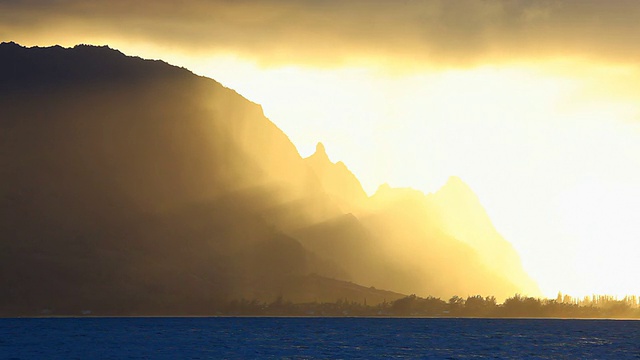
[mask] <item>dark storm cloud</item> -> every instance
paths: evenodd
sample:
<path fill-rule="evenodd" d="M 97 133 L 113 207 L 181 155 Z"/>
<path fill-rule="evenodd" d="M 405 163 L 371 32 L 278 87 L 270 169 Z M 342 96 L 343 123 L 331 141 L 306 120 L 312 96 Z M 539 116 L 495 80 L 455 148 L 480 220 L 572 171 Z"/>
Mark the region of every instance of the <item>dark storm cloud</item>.
<path fill-rule="evenodd" d="M 148 42 L 188 52 L 232 51 L 268 62 L 338 62 L 358 57 L 377 58 L 381 60 L 403 59 L 415 62 L 471 64 L 483 61 L 517 60 L 553 56 L 582 56 L 618 61 L 636 61 L 640 56 L 640 49 L 635 45 L 640 38 L 640 3 L 634 0 L 601 1 L 597 0 L 534 1 L 528 0 L 343 1 L 333 0 L 310 1 L 272 0 L 206 1 L 202 0 L 137 2 L 119 0 L 105 1 L 82 1 L 76 0 L 32 1 L 0 0 L 0 36 L 7 39 L 16 34 L 30 34 L 34 37 L 57 34 L 88 42 L 97 36 Z"/>

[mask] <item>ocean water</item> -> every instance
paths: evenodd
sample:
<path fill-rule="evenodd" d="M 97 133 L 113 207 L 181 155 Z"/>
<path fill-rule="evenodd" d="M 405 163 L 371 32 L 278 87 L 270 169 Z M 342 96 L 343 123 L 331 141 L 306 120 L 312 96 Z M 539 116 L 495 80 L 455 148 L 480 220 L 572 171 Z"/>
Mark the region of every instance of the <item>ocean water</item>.
<path fill-rule="evenodd" d="M 0 319 L 0 359 L 406 359 L 640 359 L 640 321 L 593 320 L 501 319 L 431 319 L 375 318 L 218 318 L 70 318 Z"/>

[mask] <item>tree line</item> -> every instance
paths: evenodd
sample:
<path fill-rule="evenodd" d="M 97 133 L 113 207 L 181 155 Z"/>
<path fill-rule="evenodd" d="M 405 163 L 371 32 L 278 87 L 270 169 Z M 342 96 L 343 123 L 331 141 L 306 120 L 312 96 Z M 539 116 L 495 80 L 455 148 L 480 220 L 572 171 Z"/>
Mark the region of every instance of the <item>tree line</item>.
<path fill-rule="evenodd" d="M 339 299 L 335 302 L 293 303 L 285 300 L 281 297 L 270 303 L 246 300 L 232 300 L 217 311 L 216 315 L 293 316 L 387 316 L 430 317 L 466 317 L 511 318 L 525 317 L 540 318 L 640 318 L 640 307 L 627 299 L 618 300 L 610 296 L 606 302 L 581 302 L 529 297 L 517 294 L 499 304 L 493 296 L 484 297 L 479 295 L 465 297 L 453 296 L 447 301 L 431 296 L 424 298 L 412 295 L 390 302 L 385 301 L 376 305 L 367 305 L 366 300 L 352 301 L 345 299 Z"/>

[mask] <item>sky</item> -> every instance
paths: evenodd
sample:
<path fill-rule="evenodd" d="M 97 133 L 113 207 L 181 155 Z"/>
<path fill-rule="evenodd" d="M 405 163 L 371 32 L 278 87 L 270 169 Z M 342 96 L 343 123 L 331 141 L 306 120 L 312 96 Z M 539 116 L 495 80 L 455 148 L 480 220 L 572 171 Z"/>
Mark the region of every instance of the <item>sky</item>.
<path fill-rule="evenodd" d="M 461 177 L 478 195 L 500 233 L 519 251 L 525 268 L 547 296 L 554 297 L 558 291 L 579 296 L 601 293 L 619 295 L 640 293 L 640 188 L 640 46 L 640 3 L 634 0 L 560 0 L 556 1 L 510 0 L 358 1 L 318 0 L 156 1 L 152 2 L 56 0 L 0 0 L 0 41 L 15 41 L 23 45 L 107 44 L 130 55 L 158 58 L 217 80 L 263 106 L 265 114 L 288 135 L 303 156 L 311 155 L 318 141 L 323 142 L 332 161 L 344 161 L 371 195 L 381 183 L 434 192 L 452 175 Z"/>

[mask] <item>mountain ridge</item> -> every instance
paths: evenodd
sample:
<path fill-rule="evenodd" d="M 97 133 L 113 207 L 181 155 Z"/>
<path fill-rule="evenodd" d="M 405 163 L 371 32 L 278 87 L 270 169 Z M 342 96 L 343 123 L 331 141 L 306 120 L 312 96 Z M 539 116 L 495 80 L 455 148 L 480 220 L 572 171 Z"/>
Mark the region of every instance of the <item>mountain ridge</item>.
<path fill-rule="evenodd" d="M 428 210 L 398 218 L 401 208 L 366 195 L 359 182 L 342 162 L 331 163 L 321 142 L 315 154 L 303 160 L 285 133 L 265 117 L 261 107 L 217 82 L 162 62 L 130 57 L 107 47 L 29 48 L 3 43 L 0 47 L 0 77 L 2 81 L 0 104 L 5 113 L 0 119 L 0 171 L 4 180 L 0 187 L 1 262 L 0 285 L 11 290 L 0 302 L 1 313 L 34 314 L 53 307 L 61 314 L 72 314 L 80 308 L 92 308 L 104 313 L 205 314 L 231 299 L 250 298 L 268 302 L 285 294 L 293 301 L 329 301 L 360 296 L 363 290 L 344 281 L 394 292 L 368 292 L 368 304 L 404 293 L 445 296 L 453 291 L 446 278 L 457 279 L 456 290 L 490 291 L 492 285 L 504 282 L 477 260 L 457 264 L 459 275 L 446 276 L 448 265 L 437 260 L 475 252 L 472 248 L 443 233 Z M 485 277 L 486 286 L 474 288 L 467 277 L 475 266 Z M 410 200 L 422 210 L 425 196 L 417 193 Z M 398 232 L 398 223 L 416 233 Z M 361 267 L 352 265 L 357 258 Z"/>
<path fill-rule="evenodd" d="M 334 163 L 330 160 L 322 143 L 318 141 L 315 153 L 304 159 L 305 163 L 310 167 L 319 178 L 325 192 L 335 199 L 341 209 L 346 212 L 352 212 L 359 208 L 368 197 L 357 178 L 347 167 L 343 162 L 339 161 Z"/>

